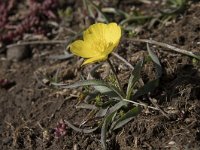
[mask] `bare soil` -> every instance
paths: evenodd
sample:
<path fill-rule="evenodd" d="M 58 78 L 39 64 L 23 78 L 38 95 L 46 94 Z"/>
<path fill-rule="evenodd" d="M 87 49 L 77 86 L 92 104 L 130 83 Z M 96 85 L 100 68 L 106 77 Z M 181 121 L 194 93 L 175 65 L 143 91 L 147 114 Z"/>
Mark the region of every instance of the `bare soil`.
<path fill-rule="evenodd" d="M 62 149 L 88 149 L 101 149 L 100 138 L 100 131 L 98 130 L 90 134 L 86 134 L 75 131 L 67 126 L 66 135 L 58 139 L 54 135 L 54 130 L 60 120 L 65 119 L 70 121 L 77 125 L 81 122 L 88 113 L 88 111 L 81 109 L 75 109 L 78 99 L 75 95 L 80 95 L 81 90 L 59 89 L 49 85 L 49 82 L 54 80 L 63 81 L 67 83 L 72 83 L 81 79 L 81 72 L 87 72 L 89 66 L 82 69 L 80 68 L 81 61 L 75 56 L 66 60 L 53 60 L 48 57 L 61 54 L 66 45 L 55 45 L 51 46 L 36 45 L 28 47 L 32 49 L 32 57 L 19 61 L 7 60 L 4 52 L 0 56 L 0 79 L 6 79 L 11 83 L 4 86 L 0 86 L 0 150 L 27 149 L 47 149 L 51 150 Z M 136 118 L 114 133 L 108 135 L 108 146 L 110 150 L 155 149 L 200 149 L 200 66 L 198 62 L 195 62 L 193 58 L 172 52 L 167 51 L 163 48 L 151 46 L 158 56 L 161 62 L 164 72 L 159 87 L 151 95 L 156 101 L 158 106 L 168 114 L 168 118 L 159 111 L 148 109 L 144 109 Z M 191 51 L 196 52 L 200 52 L 200 3 L 196 2 L 189 5 L 186 11 L 168 24 L 168 25 L 161 28 L 156 27 L 152 29 L 146 30 L 139 34 L 138 38 L 149 38 Z M 146 44 L 142 43 L 135 43 L 131 42 L 123 38 L 117 52 L 134 65 L 141 57 L 147 54 L 146 49 Z M 113 57 L 112 59 L 118 70 L 118 75 L 122 78 L 125 84 L 131 71 L 121 62 Z M 154 77 L 152 65 L 146 65 L 143 73 L 143 77 L 145 82 Z M 151 105 L 144 97 L 143 100 Z M 77 3 L 74 7 L 79 7 Z M 141 9 L 146 7 L 140 6 Z"/>

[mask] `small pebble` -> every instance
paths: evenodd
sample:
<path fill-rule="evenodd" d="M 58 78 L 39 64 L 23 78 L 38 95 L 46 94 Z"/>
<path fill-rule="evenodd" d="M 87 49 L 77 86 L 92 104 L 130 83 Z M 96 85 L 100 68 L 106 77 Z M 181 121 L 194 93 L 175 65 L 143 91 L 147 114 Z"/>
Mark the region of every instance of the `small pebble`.
<path fill-rule="evenodd" d="M 31 50 L 26 46 L 21 45 L 19 46 L 14 46 L 7 49 L 7 58 L 8 60 L 17 61 L 21 61 L 31 56 Z"/>
<path fill-rule="evenodd" d="M 42 82 L 46 85 L 47 85 L 51 82 L 49 80 L 44 78 L 43 80 L 42 78 Z"/>
<path fill-rule="evenodd" d="M 167 144 L 171 145 L 175 145 L 176 144 L 175 141 L 171 141 Z"/>

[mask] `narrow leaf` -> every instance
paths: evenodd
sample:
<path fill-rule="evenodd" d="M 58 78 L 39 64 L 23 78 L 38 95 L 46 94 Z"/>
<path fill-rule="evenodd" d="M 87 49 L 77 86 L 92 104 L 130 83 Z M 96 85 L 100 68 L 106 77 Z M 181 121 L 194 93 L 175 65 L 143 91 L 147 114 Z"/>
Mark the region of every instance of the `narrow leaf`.
<path fill-rule="evenodd" d="M 103 89 L 106 90 L 111 89 L 109 90 L 115 92 L 118 96 L 122 98 L 123 97 L 123 93 L 121 92 L 120 91 L 118 88 L 104 81 L 92 79 L 93 80 L 85 80 L 79 81 L 71 85 L 61 87 L 64 88 L 76 88 L 82 86 L 95 86 L 96 89 L 101 91 L 98 92 L 100 92 L 104 90 L 101 88 L 97 88 L 97 86 L 102 86 L 107 88 Z"/>
<path fill-rule="evenodd" d="M 114 105 L 120 100 L 122 99 L 117 100 L 119 99 L 109 99 L 100 106 L 103 108 L 109 107 Z"/>
<path fill-rule="evenodd" d="M 129 103 L 124 101 L 119 101 L 119 102 L 110 108 L 108 112 L 110 114 L 118 110 L 122 107 L 127 105 Z"/>
<path fill-rule="evenodd" d="M 90 129 L 82 129 L 75 126 L 68 121 L 65 120 L 65 123 L 70 127 L 76 131 L 85 133 L 89 133 L 93 132 L 99 128 L 97 127 Z"/>
<path fill-rule="evenodd" d="M 143 64 L 143 60 L 141 61 L 139 61 L 136 65 L 132 73 L 131 74 L 131 75 L 129 79 L 127 90 L 126 97 L 128 99 L 130 99 L 131 93 L 133 90 L 135 84 L 140 78 L 142 68 Z"/>
<path fill-rule="evenodd" d="M 147 44 L 147 50 L 149 54 L 149 55 L 154 63 L 156 69 L 157 77 L 157 78 L 161 77 L 162 73 L 162 67 L 158 58 L 155 53 L 151 50 L 148 43 Z"/>
<path fill-rule="evenodd" d="M 87 102 L 88 103 L 95 99 L 99 94 L 99 92 L 97 91 L 93 91 L 95 92 L 88 93 L 84 100 L 84 102 Z"/>
<path fill-rule="evenodd" d="M 116 98 L 114 97 L 119 97 L 119 96 L 116 92 L 109 88 L 105 86 L 94 86 L 95 90 L 99 91 L 101 93 L 110 97 L 110 98 L 112 97 Z"/>
<path fill-rule="evenodd" d="M 133 119 L 134 119 L 134 117 L 138 115 L 141 111 L 141 108 L 139 107 L 134 107 L 134 108 L 130 110 L 124 115 L 117 120 L 118 121 L 113 122 L 112 127 L 111 125 L 111 129 L 115 130 L 116 129 L 120 128 L 121 127 Z"/>
<path fill-rule="evenodd" d="M 138 90 L 135 94 L 132 99 L 134 99 L 132 100 L 136 99 L 141 96 L 150 93 L 148 92 L 152 92 L 154 90 L 156 90 L 154 89 L 158 86 L 159 82 L 159 79 L 156 79 L 147 83 L 142 87 L 139 89 Z"/>
<path fill-rule="evenodd" d="M 108 127 L 110 124 L 115 113 L 114 111 L 113 113 L 109 114 L 105 119 L 102 126 L 101 131 L 101 140 L 102 148 L 105 150 L 106 150 L 107 145 L 106 144 L 106 135 L 108 128 Z"/>
<path fill-rule="evenodd" d="M 61 83 L 51 82 L 51 85 L 58 86 L 67 86 L 67 84 L 65 83 Z"/>
<path fill-rule="evenodd" d="M 108 110 L 108 108 L 103 109 L 102 107 L 96 114 L 95 117 L 104 117 L 106 114 Z"/>

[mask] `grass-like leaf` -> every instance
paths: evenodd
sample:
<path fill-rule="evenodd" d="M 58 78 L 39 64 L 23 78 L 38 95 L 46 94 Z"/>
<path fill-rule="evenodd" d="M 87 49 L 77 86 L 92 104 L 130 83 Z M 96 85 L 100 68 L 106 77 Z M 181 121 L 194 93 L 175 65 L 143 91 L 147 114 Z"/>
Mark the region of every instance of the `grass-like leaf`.
<path fill-rule="evenodd" d="M 110 98 L 115 97 L 119 97 L 119 95 L 112 89 L 105 86 L 94 86 L 95 90 L 96 90 L 103 94 L 108 96 Z"/>
<path fill-rule="evenodd" d="M 109 99 L 101 105 L 102 108 L 106 108 L 115 105 L 119 100 L 117 99 L 117 100 L 116 99 Z M 121 100 L 121 99 L 120 100 Z"/>
<path fill-rule="evenodd" d="M 171 16 L 176 15 L 185 11 L 186 10 L 187 0 L 167 0 L 168 9 L 160 10 L 160 12 L 161 12 L 163 16 Z"/>
<path fill-rule="evenodd" d="M 156 90 L 154 89 L 158 86 L 159 82 L 159 79 L 155 79 L 155 80 L 149 82 L 144 85 L 144 86 L 139 89 L 138 90 L 134 95 L 132 99 L 133 100 L 134 100 L 143 95 L 148 94 L 148 93 L 154 91 L 152 90 Z"/>
<path fill-rule="evenodd" d="M 85 80 L 79 81 L 73 84 L 66 86 L 62 86 L 62 88 L 76 88 L 82 86 L 91 86 L 96 87 L 94 88 L 103 94 L 108 94 L 109 96 L 114 95 L 112 96 L 117 96 L 121 98 L 125 97 L 124 96 L 122 92 L 116 87 L 112 85 L 111 84 L 101 80 L 97 80 L 94 79 L 90 80 Z"/>
<path fill-rule="evenodd" d="M 76 131 L 86 133 L 91 133 L 98 129 L 98 126 L 94 128 L 90 129 L 82 129 L 75 126 L 68 121 L 65 120 L 65 123 L 70 127 Z"/>
<path fill-rule="evenodd" d="M 138 107 L 134 107 L 134 108 L 130 110 L 125 114 L 117 120 L 116 121 L 112 123 L 111 128 L 113 130 L 117 129 L 121 127 L 133 119 L 134 119 L 134 117 L 138 115 L 141 111 L 141 108 L 137 106 Z"/>
<path fill-rule="evenodd" d="M 147 44 L 147 50 L 149 54 L 149 55 L 154 63 L 156 70 L 157 78 L 161 77 L 162 73 L 162 67 L 158 58 L 155 53 L 151 50 L 148 43 Z"/>
<path fill-rule="evenodd" d="M 93 91 L 89 93 L 88 93 L 84 100 L 84 102 L 90 103 L 92 101 L 100 94 L 98 91 Z"/>
<path fill-rule="evenodd" d="M 129 103 L 124 101 L 120 101 L 117 103 L 109 109 L 108 113 L 110 114 L 118 110 L 122 107 L 127 105 Z"/>
<path fill-rule="evenodd" d="M 95 117 L 104 117 L 106 114 L 108 110 L 108 107 L 104 109 L 102 108 L 96 113 Z"/>
<path fill-rule="evenodd" d="M 102 148 L 105 150 L 106 150 L 107 147 L 106 142 L 106 134 L 108 130 L 108 127 L 112 121 L 113 117 L 115 114 L 115 112 L 112 113 L 107 116 L 106 116 L 101 129 L 101 140 Z"/>
<path fill-rule="evenodd" d="M 136 65 L 129 79 L 127 90 L 126 95 L 126 99 L 130 99 L 131 94 L 133 90 L 135 83 L 140 79 L 142 67 L 143 65 L 143 60 L 141 61 L 139 61 Z"/>

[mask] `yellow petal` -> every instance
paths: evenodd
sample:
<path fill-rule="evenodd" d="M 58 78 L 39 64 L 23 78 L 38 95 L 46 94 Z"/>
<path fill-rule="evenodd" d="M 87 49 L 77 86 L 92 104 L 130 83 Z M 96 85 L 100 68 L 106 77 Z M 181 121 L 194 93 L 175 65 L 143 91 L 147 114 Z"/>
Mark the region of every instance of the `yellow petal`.
<path fill-rule="evenodd" d="M 107 56 L 103 55 L 105 56 L 100 55 L 102 56 L 98 56 L 96 57 L 90 58 L 84 61 L 84 63 L 82 65 L 90 64 L 93 63 L 106 60 L 107 58 Z"/>
<path fill-rule="evenodd" d="M 73 53 L 84 58 L 88 58 L 83 64 L 83 65 L 93 63 L 100 61 L 106 60 L 108 56 L 114 49 L 119 43 L 121 36 L 121 28 L 115 23 L 106 24 L 102 23 L 97 23 L 95 24 L 90 26 L 83 34 L 83 40 L 79 40 L 73 43 L 69 46 L 72 53 Z"/>
<path fill-rule="evenodd" d="M 105 40 L 107 44 L 107 49 L 105 49 L 105 53 L 104 51 L 105 55 L 111 54 L 110 53 L 118 46 L 121 36 L 121 30 L 120 26 L 119 26 L 115 23 L 112 23 L 108 24 L 108 25 L 106 29 L 105 35 L 103 36 L 105 36 Z"/>
<path fill-rule="evenodd" d="M 100 40 L 104 37 L 104 33 L 106 29 L 107 25 L 103 23 L 97 23 L 92 25 L 83 33 L 83 37 L 84 41 L 92 38 L 92 39 L 96 41 Z"/>
<path fill-rule="evenodd" d="M 93 50 L 93 46 L 92 43 L 83 41 L 84 40 L 78 40 L 69 45 L 70 49 L 70 51 L 74 54 L 78 56 L 80 56 L 84 58 L 89 58 L 94 57 L 100 54 L 94 49 Z"/>
<path fill-rule="evenodd" d="M 114 50 L 116 47 L 116 45 L 112 44 L 110 44 L 107 48 L 104 53 L 104 55 L 109 55 L 113 50 L 114 52 Z"/>
<path fill-rule="evenodd" d="M 121 30 L 120 26 L 119 26 L 115 23 L 105 24 L 101 23 L 97 23 L 93 25 L 92 25 L 84 32 L 83 37 L 84 41 L 91 41 L 92 44 L 93 42 L 93 48 L 100 52 L 102 52 L 107 55 L 113 51 L 114 49 L 119 43 L 121 36 Z"/>
<path fill-rule="evenodd" d="M 112 43 L 116 46 L 117 46 L 120 40 L 121 36 L 121 30 L 120 26 L 119 26 L 115 23 L 112 23 L 108 24 L 108 25 L 106 29 L 105 36 L 105 38 L 108 43 Z"/>

